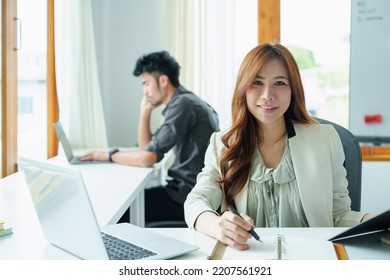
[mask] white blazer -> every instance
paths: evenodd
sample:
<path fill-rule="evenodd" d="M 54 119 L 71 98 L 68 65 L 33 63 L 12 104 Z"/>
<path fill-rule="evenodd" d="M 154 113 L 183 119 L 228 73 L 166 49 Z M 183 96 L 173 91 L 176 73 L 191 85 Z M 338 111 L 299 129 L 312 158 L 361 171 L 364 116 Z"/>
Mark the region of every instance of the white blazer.
<path fill-rule="evenodd" d="M 295 135 L 288 138 L 296 178 L 305 214 L 310 227 L 331 227 L 335 226 L 348 227 L 359 223 L 364 214 L 359 212 L 352 211 L 350 207 L 351 203 L 347 188 L 346 171 L 343 165 L 345 158 L 341 141 L 335 129 L 331 125 L 319 124 L 303 124 L 293 123 Z M 211 135 L 210 143 L 205 155 L 205 166 L 197 178 L 197 183 L 188 196 L 184 206 L 186 221 L 189 227 L 193 227 L 198 216 L 205 211 L 213 211 L 219 207 L 226 210 L 226 204 L 223 198 L 223 189 L 221 184 L 217 183 L 221 177 L 219 162 L 221 152 L 226 149 L 221 140 L 221 131 Z M 239 213 L 245 213 L 247 208 L 247 184 L 234 200 Z"/>

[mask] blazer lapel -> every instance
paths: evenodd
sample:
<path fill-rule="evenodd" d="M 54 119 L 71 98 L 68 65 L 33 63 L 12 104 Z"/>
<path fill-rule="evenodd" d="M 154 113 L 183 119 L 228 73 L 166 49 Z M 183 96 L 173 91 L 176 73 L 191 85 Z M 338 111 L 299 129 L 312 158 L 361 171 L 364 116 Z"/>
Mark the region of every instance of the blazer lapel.
<path fill-rule="evenodd" d="M 302 204 L 310 227 L 323 225 L 323 221 L 328 219 L 326 214 L 322 210 L 331 207 L 326 200 L 326 193 L 331 185 L 332 174 L 328 171 L 329 163 L 326 158 L 321 158 L 322 153 L 321 134 L 311 133 L 305 133 L 305 129 L 310 129 L 304 125 L 300 124 L 301 125 L 294 125 L 296 135 L 289 139 L 290 148 L 298 189 L 299 187 Z M 329 225 L 333 224 L 331 220 Z"/>

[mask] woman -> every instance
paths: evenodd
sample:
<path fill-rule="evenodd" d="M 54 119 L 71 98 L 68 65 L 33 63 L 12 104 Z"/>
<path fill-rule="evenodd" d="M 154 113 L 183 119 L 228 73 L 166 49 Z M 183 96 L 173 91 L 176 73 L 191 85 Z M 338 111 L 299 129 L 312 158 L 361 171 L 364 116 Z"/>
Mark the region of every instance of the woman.
<path fill-rule="evenodd" d="M 232 126 L 228 131 L 212 134 L 205 158 L 205 166 L 198 176 L 196 185 L 188 196 L 184 206 L 187 225 L 215 238 L 232 247 L 242 250 L 248 249 L 247 239 L 252 236 L 247 232 L 256 225 L 256 227 L 315 227 L 352 226 L 367 218 L 363 213 L 355 212 L 350 209 L 351 202 L 347 188 L 346 171 L 343 166 L 344 156 L 342 145 L 337 133 L 331 125 L 319 125 L 306 111 L 303 87 L 297 65 L 291 53 L 281 44 L 264 44 L 258 46 L 249 52 L 242 62 L 239 72 L 232 102 Z M 226 210 L 227 205 L 234 205 L 244 219 Z M 217 209 L 222 210 L 222 214 L 217 213 Z"/>

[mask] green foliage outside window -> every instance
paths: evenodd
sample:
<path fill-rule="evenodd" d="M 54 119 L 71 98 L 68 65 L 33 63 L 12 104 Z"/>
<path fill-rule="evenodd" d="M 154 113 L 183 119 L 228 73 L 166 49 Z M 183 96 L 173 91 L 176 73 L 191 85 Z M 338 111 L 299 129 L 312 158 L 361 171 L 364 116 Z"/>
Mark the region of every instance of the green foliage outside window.
<path fill-rule="evenodd" d="M 288 48 L 294 56 L 294 57 L 297 62 L 299 69 L 306 69 L 318 66 L 315 61 L 314 56 L 312 51 L 298 47 L 293 46 L 289 46 Z"/>

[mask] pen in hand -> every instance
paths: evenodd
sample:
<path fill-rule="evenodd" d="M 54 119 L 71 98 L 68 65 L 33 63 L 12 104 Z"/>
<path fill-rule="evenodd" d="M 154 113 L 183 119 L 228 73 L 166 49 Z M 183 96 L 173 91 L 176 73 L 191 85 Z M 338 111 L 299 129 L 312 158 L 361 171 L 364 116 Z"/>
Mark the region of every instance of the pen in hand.
<path fill-rule="evenodd" d="M 259 236 L 258 235 L 254 230 L 253 227 L 249 232 L 254 238 L 262 243 L 263 243 Z M 228 208 L 230 211 L 242 218 L 242 217 L 235 208 L 231 205 L 229 205 Z"/>

